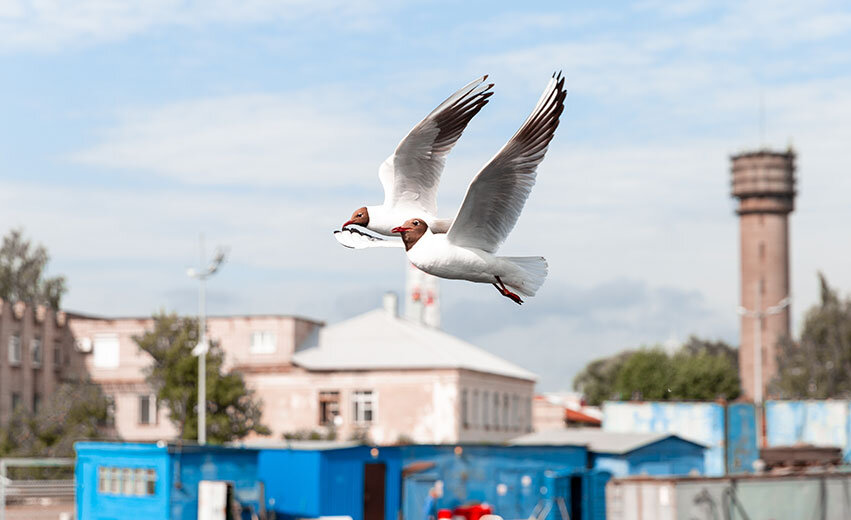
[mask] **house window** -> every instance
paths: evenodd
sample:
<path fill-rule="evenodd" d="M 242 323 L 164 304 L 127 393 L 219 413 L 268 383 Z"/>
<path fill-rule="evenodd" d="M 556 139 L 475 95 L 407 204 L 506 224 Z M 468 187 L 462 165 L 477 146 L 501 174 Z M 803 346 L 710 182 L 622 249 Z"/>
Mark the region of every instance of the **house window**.
<path fill-rule="evenodd" d="M 500 423 L 499 420 L 499 414 L 500 400 L 498 392 L 493 392 L 493 409 L 492 424 L 494 429 L 498 431 Z"/>
<path fill-rule="evenodd" d="M 335 425 L 335 418 L 340 415 L 340 395 L 339 391 L 319 391 L 319 425 L 326 426 L 331 426 Z"/>
<path fill-rule="evenodd" d="M 8 359 L 10 364 L 16 365 L 21 363 L 22 356 L 21 349 L 21 339 L 19 334 L 14 334 L 9 337 L 8 348 Z"/>
<path fill-rule="evenodd" d="M 17 410 L 21 405 L 22 403 L 21 394 L 17 392 L 12 392 L 11 395 L 11 407 L 13 411 Z"/>
<path fill-rule="evenodd" d="M 479 422 L 479 394 L 478 390 L 473 390 L 472 397 L 472 416 L 471 425 L 474 427 L 478 426 Z"/>
<path fill-rule="evenodd" d="M 468 390 L 464 389 L 461 395 L 461 412 L 462 426 L 465 430 L 469 428 L 468 411 Z"/>
<path fill-rule="evenodd" d="M 37 414 L 39 411 L 41 407 L 41 395 L 38 393 L 34 393 L 33 396 L 33 414 Z"/>
<path fill-rule="evenodd" d="M 484 390 L 482 393 L 482 425 L 485 429 L 489 429 L 490 425 L 489 418 L 489 404 L 488 406 L 489 392 Z"/>
<path fill-rule="evenodd" d="M 156 470 L 148 468 L 116 467 L 110 467 L 98 466 L 98 483 L 97 490 L 99 494 L 108 494 L 130 496 L 151 496 L 156 494 L 156 485 L 157 477 Z"/>
<path fill-rule="evenodd" d="M 276 352 L 276 333 L 269 331 L 256 331 L 251 333 L 250 352 L 256 354 L 268 354 Z"/>
<path fill-rule="evenodd" d="M 149 394 L 138 395 L 139 411 L 139 424 L 146 425 L 157 424 L 158 412 L 158 403 L 155 395 Z"/>
<path fill-rule="evenodd" d="M 30 349 L 32 364 L 35 367 L 40 367 L 42 363 L 42 343 L 40 338 L 33 338 L 30 344 L 31 348 Z"/>
<path fill-rule="evenodd" d="M 116 368 L 119 364 L 119 340 L 117 334 L 99 334 L 94 337 L 93 346 L 93 363 L 96 368 Z"/>
<path fill-rule="evenodd" d="M 354 391 L 352 396 L 353 406 L 353 413 L 354 421 L 359 424 L 368 424 L 373 422 L 374 418 L 374 407 L 373 392 L 370 390 L 361 390 L 359 391 Z"/>
<path fill-rule="evenodd" d="M 116 406 L 114 396 L 110 395 L 105 395 L 106 407 L 106 416 L 104 422 L 104 426 L 111 427 L 115 426 L 115 422 Z"/>
<path fill-rule="evenodd" d="M 507 431 L 509 428 L 510 421 L 509 410 L 509 397 L 507 393 L 503 395 L 503 404 L 502 421 L 503 429 Z"/>

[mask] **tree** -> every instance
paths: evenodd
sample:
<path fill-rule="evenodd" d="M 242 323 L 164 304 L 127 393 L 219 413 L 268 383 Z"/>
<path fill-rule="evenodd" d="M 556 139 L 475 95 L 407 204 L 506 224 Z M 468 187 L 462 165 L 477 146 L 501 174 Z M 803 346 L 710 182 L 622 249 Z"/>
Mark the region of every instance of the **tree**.
<path fill-rule="evenodd" d="M 769 387 L 769 393 L 781 398 L 806 399 L 851 398 L 851 297 L 843 300 L 829 285 L 823 274 L 819 273 L 821 301 L 806 312 L 800 340 L 796 342 L 786 336 L 778 342 L 777 357 L 778 370 Z"/>
<path fill-rule="evenodd" d="M 643 349 L 632 353 L 626 360 L 617 374 L 614 387 L 615 393 L 622 399 L 661 400 L 668 399 L 670 392 L 670 386 L 673 380 L 673 370 L 671 360 L 663 349 L 658 347 L 650 349 Z"/>
<path fill-rule="evenodd" d="M 32 304 L 44 304 L 55 310 L 59 309 L 62 296 L 66 291 L 66 283 L 63 275 L 45 279 L 45 269 L 49 259 L 46 249 L 41 245 L 33 246 L 30 241 L 23 238 L 22 229 L 13 229 L 5 236 L 0 247 L 0 298 L 11 301 L 20 301 Z"/>
<path fill-rule="evenodd" d="M 155 391 L 158 400 L 169 409 L 169 418 L 177 427 L 180 439 L 193 440 L 197 438 L 197 388 L 198 384 L 197 357 L 191 353 L 198 341 L 198 320 L 191 318 L 181 318 L 174 314 L 161 313 L 154 316 L 154 329 L 134 338 L 140 348 L 152 356 L 154 362 L 147 370 L 147 381 Z M 207 400 L 207 428 L 208 440 L 212 443 L 221 443 L 242 438 L 253 432 L 267 436 L 271 431 L 261 423 L 261 403 L 254 399 L 253 391 L 247 388 L 241 373 L 237 371 L 223 372 L 224 354 L 218 342 L 213 341 L 206 356 Z"/>
<path fill-rule="evenodd" d="M 674 355 L 669 355 L 660 346 L 622 352 L 613 356 L 593 361 L 574 378 L 574 388 L 584 393 L 589 404 L 599 405 L 607 399 L 622 400 L 634 399 L 653 400 L 711 400 L 719 398 L 734 399 L 740 395 L 741 391 L 738 373 L 737 350 L 723 342 L 703 340 L 695 337 L 691 337 Z"/>
<path fill-rule="evenodd" d="M 615 392 L 615 381 L 621 368 L 627 359 L 632 355 L 634 351 L 625 351 L 613 356 L 595 360 L 588 364 L 584 370 L 575 376 L 573 383 L 575 389 L 583 393 L 587 402 L 592 405 L 597 406 L 601 405 L 605 400 L 618 398 Z"/>
<path fill-rule="evenodd" d="M 14 412 L 7 426 L 0 430 L 0 456 L 37 457 L 74 457 L 73 443 L 80 440 L 94 440 L 107 438 L 108 401 L 99 386 L 88 381 L 62 383 L 46 400 L 41 408 L 34 414 L 18 411 Z"/>

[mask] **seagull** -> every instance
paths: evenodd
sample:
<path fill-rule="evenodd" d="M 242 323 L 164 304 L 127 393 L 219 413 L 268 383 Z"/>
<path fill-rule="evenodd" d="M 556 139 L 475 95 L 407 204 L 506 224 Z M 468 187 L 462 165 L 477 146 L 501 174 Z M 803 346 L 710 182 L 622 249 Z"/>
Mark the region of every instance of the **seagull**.
<path fill-rule="evenodd" d="M 504 296 L 519 304 L 523 303 L 521 296 L 532 297 L 546 279 L 548 267 L 545 258 L 539 256 L 525 257 L 510 257 L 496 256 L 496 251 L 514 227 L 535 182 L 537 167 L 542 161 L 559 122 L 566 96 L 562 74 L 557 72 L 552 78 L 533 111 L 517 132 L 477 175 L 470 184 L 462 204 L 448 232 L 444 234 L 435 233 L 425 218 L 413 217 L 391 230 L 401 236 L 409 261 L 422 271 L 439 277 L 491 284 Z"/>
<path fill-rule="evenodd" d="M 493 83 L 484 84 L 488 76 L 484 75 L 465 86 L 450 96 L 413 128 L 399 144 L 393 154 L 382 163 L 379 169 L 379 178 L 385 193 L 384 204 L 374 206 L 365 206 L 355 210 L 350 218 L 334 235 L 340 243 L 351 248 L 401 246 L 396 240 L 382 244 L 380 238 L 364 239 L 365 234 L 346 228 L 351 225 L 358 225 L 381 235 L 395 236 L 390 230 L 399 223 L 415 216 L 427 221 L 434 231 L 446 233 L 452 221 L 437 218 L 437 189 L 447 156 L 472 118 L 486 105 L 492 92 Z"/>

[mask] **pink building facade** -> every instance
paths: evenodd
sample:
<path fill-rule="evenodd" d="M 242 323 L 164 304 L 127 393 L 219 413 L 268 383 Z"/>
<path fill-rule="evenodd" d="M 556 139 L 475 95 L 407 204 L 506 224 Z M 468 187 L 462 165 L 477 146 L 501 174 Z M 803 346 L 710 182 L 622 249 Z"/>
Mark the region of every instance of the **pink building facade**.
<path fill-rule="evenodd" d="M 281 439 L 285 434 L 312 432 L 326 436 L 333 431 L 337 439 L 366 438 L 381 445 L 398 442 L 441 443 L 485 441 L 502 442 L 531 430 L 531 406 L 536 376 L 483 350 L 426 325 L 397 316 L 395 297 L 386 307 L 328 327 L 317 321 L 290 315 L 208 317 L 208 335 L 222 344 L 227 368 L 239 370 L 262 403 L 263 421 L 272 431 L 271 439 Z M 151 361 L 132 339 L 154 326 L 151 318 L 106 318 L 72 315 L 68 322 L 84 367 L 114 403 L 115 428 L 118 436 L 129 441 L 152 441 L 173 438 L 177 432 L 145 381 L 145 371 Z"/>

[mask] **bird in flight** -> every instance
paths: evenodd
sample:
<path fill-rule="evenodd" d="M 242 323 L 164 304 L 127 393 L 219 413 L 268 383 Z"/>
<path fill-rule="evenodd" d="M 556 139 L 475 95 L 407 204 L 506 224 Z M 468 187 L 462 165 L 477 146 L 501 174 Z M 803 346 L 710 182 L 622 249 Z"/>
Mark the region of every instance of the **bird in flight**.
<path fill-rule="evenodd" d="M 435 233 L 447 231 L 451 221 L 437 218 L 437 189 L 447 156 L 457 142 L 469 122 L 487 103 L 492 93 L 493 83 L 484 83 L 488 76 L 484 75 L 465 86 L 444 101 L 411 130 L 379 168 L 379 179 L 383 187 L 385 196 L 384 204 L 362 207 L 354 211 L 350 219 L 343 224 L 340 231 L 335 231 L 335 237 L 343 245 L 353 248 L 402 246 L 397 240 L 387 241 L 348 227 L 354 224 L 381 235 L 395 236 L 390 230 L 399 223 L 415 216 L 426 221 Z"/>
<path fill-rule="evenodd" d="M 464 200 L 447 233 L 435 233 L 428 219 L 417 216 L 408 219 L 391 231 L 400 234 L 409 260 L 420 270 L 439 277 L 491 284 L 504 296 L 519 304 L 523 303 L 521 296 L 532 297 L 543 283 L 547 275 L 547 262 L 542 256 L 510 257 L 496 256 L 497 251 L 515 225 L 536 180 L 536 169 L 543 159 L 563 112 L 566 95 L 562 73 L 556 73 L 552 78 L 533 111 L 517 132 L 475 177 L 469 185 Z"/>

